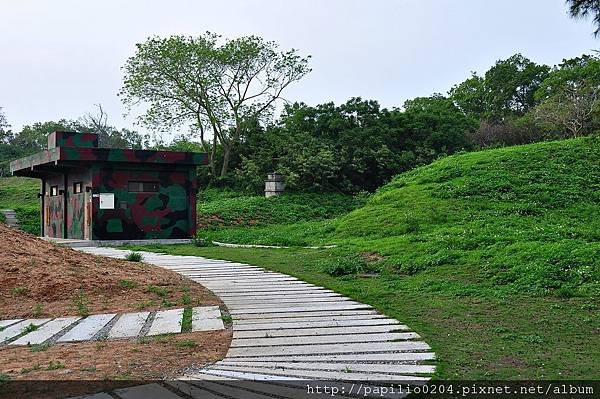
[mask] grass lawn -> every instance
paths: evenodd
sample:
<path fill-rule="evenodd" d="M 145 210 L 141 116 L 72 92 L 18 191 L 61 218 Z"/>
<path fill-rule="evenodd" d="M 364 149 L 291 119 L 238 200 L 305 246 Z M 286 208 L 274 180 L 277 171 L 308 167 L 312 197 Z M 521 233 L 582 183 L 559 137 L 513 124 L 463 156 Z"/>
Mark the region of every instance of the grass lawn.
<path fill-rule="evenodd" d="M 39 235 L 40 229 L 40 225 L 39 200 L 37 196 L 40 189 L 40 185 L 39 180 L 21 177 L 5 177 L 0 179 L 0 209 L 11 209 L 15 210 L 21 229 L 32 234 Z"/>
<path fill-rule="evenodd" d="M 400 175 L 369 198 L 364 206 L 329 220 L 301 219 L 294 222 L 281 221 L 259 226 L 215 226 L 199 231 L 200 238 L 224 242 L 297 246 L 337 244 L 337 248 L 328 250 L 284 249 L 239 249 L 187 246 L 167 248 L 171 253 L 185 253 L 245 262 L 290 274 L 345 294 L 404 322 L 423 336 L 440 357 L 439 378 L 486 379 L 518 378 L 523 379 L 600 378 L 600 200 L 600 137 L 589 137 L 480 151 L 446 157 L 431 164 Z M 244 215 L 245 207 L 237 205 L 236 212 Z M 271 212 L 279 212 L 275 201 Z"/>
<path fill-rule="evenodd" d="M 202 248 L 191 245 L 149 246 L 137 248 L 174 254 L 195 255 L 249 263 L 298 277 L 308 282 L 326 287 L 373 306 L 382 312 L 403 322 L 420 334 L 433 348 L 439 358 L 437 379 L 598 379 L 600 375 L 600 319 L 598 301 L 590 298 L 558 298 L 511 295 L 496 296 L 485 292 L 463 295 L 460 289 L 430 289 L 451 284 L 458 286 L 477 284 L 479 278 L 466 269 L 459 270 L 449 267 L 441 267 L 410 276 L 382 273 L 375 277 L 341 276 L 335 277 L 323 271 L 323 266 L 333 257 L 339 256 L 339 250 L 277 249 L 252 249 L 209 247 Z"/>
<path fill-rule="evenodd" d="M 345 214 L 361 206 L 366 202 L 367 196 L 362 194 L 355 196 L 333 193 L 286 193 L 281 196 L 266 198 L 262 195 L 252 195 L 227 189 L 209 188 L 199 192 L 197 210 L 199 227 L 204 229 L 217 230 L 226 226 L 258 226 L 274 224 L 286 224 L 304 221 L 326 220 Z"/>

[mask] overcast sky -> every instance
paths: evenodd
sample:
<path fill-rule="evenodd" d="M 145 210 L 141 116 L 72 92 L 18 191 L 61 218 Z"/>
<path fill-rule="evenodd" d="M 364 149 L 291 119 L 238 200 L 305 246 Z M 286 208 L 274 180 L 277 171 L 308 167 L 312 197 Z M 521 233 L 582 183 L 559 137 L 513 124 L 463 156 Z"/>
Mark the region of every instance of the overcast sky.
<path fill-rule="evenodd" d="M 74 119 L 94 109 L 94 104 L 101 103 L 109 115 L 111 123 L 119 127 L 133 127 L 134 116 L 123 117 L 125 110 L 117 96 L 122 77 L 120 68 L 133 53 L 135 44 L 152 35 L 186 34 L 194 35 L 208 30 L 230 37 L 254 34 L 279 43 L 283 49 L 296 48 L 312 56 L 313 72 L 287 92 L 286 98 L 313 104 L 331 101 L 341 103 L 354 96 L 377 100 L 386 107 L 399 106 L 407 99 L 446 91 L 475 71 L 484 72 L 497 60 L 519 52 L 537 62 L 553 65 L 563 60 L 599 48 L 600 39 L 593 39 L 591 22 L 573 20 L 568 17 L 564 0 L 263 0 L 221 0 L 217 1 L 153 0 L 0 0 L 0 105 L 14 129 L 38 121 Z"/>

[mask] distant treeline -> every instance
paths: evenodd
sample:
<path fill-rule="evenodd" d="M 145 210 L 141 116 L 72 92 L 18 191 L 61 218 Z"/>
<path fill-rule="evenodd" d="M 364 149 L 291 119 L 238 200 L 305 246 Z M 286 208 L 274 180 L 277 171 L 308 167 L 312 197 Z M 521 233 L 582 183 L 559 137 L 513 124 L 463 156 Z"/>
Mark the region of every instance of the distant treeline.
<path fill-rule="evenodd" d="M 389 109 L 380 107 L 377 101 L 353 98 L 341 105 L 327 103 L 314 106 L 298 103 L 287 105 L 278 120 L 272 123 L 250 123 L 245 126 L 240 139 L 232 148 L 229 173 L 222 177 L 212 177 L 208 168 L 201 168 L 201 177 L 204 185 L 216 185 L 257 192 L 261 190 L 267 173 L 275 171 L 285 174 L 288 188 L 295 191 L 335 191 L 349 193 L 374 190 L 399 173 L 428 163 L 440 157 L 460 151 L 519 144 L 592 134 L 600 128 L 600 58 L 587 55 L 565 61 L 554 67 L 537 64 L 518 54 L 504 60 L 500 60 L 482 76 L 475 74 L 463 82 L 454 86 L 446 95 L 436 94 L 407 101 L 401 107 Z M 17 132 L 0 128 L 0 163 L 37 150 L 45 146 L 45 137 L 50 131 L 60 129 L 84 131 L 95 130 L 72 121 L 36 123 Z M 150 143 L 149 138 L 133 131 L 105 126 L 101 141 L 107 146 L 136 148 L 149 147 L 199 151 L 200 145 L 193 139 L 182 136 L 169 143 Z M 218 146 L 216 156 L 223 156 Z"/>

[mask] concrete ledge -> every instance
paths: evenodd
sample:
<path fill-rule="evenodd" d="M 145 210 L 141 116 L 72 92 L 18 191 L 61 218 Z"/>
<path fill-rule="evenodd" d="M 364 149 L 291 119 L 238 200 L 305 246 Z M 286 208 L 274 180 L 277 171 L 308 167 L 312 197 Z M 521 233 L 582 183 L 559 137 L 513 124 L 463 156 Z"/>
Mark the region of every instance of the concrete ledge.
<path fill-rule="evenodd" d="M 80 247 L 85 247 L 104 246 L 115 247 L 129 245 L 144 245 L 157 244 L 164 245 L 185 244 L 189 244 L 194 241 L 191 239 L 152 239 L 130 240 L 90 240 L 68 239 L 45 237 L 41 238 L 45 240 L 60 245 L 68 246 L 73 248 Z"/>

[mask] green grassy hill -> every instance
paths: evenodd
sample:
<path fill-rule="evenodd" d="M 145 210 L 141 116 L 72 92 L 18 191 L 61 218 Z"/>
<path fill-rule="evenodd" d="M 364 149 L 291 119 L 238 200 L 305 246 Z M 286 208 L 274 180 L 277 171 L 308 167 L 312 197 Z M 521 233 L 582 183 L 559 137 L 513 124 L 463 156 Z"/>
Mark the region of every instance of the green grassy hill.
<path fill-rule="evenodd" d="M 39 210 L 39 200 L 37 196 L 40 189 L 40 185 L 39 180 L 20 177 L 5 177 L 0 179 L 0 209 L 12 209 L 16 211 L 21 229 L 30 233 L 38 235 L 40 231 Z"/>
<path fill-rule="evenodd" d="M 577 139 L 504 148 L 451 156 L 399 176 L 382 188 L 364 206 L 334 220 L 270 226 L 252 229 L 230 228 L 201 233 L 214 240 L 239 243 L 297 245 L 337 244 L 352 253 L 373 252 L 384 259 L 375 266 L 399 275 L 411 275 L 432 269 L 449 274 L 443 285 L 446 290 L 456 289 L 466 294 L 471 290 L 526 292 L 537 295 L 577 296 L 600 295 L 600 140 L 596 138 Z M 344 269 L 361 268 L 360 261 L 344 260 L 335 273 L 344 274 Z M 478 277 L 476 284 L 466 284 L 456 276 L 465 273 Z"/>
<path fill-rule="evenodd" d="M 197 205 L 199 228 L 204 229 L 217 229 L 227 226 L 260 226 L 272 224 L 288 224 L 302 221 L 330 219 L 347 213 L 363 205 L 368 197 L 364 195 L 353 196 L 335 193 L 322 194 L 310 193 L 287 193 L 281 196 L 267 198 L 257 195 L 250 195 L 230 190 L 209 188 L 200 192 Z"/>
<path fill-rule="evenodd" d="M 297 245 L 339 244 L 335 249 L 259 249 L 183 246 L 154 246 L 147 249 L 177 254 L 197 255 L 248 263 L 289 274 L 314 284 L 321 285 L 372 306 L 410 326 L 430 344 L 438 356 L 437 378 L 470 379 L 599 379 L 600 369 L 597 360 L 600 356 L 600 236 L 600 139 L 582 138 L 455 155 L 399 176 L 372 196 L 364 206 L 334 219 L 252 227 L 225 227 L 203 230 L 200 234 L 219 241 L 247 243 Z"/>

